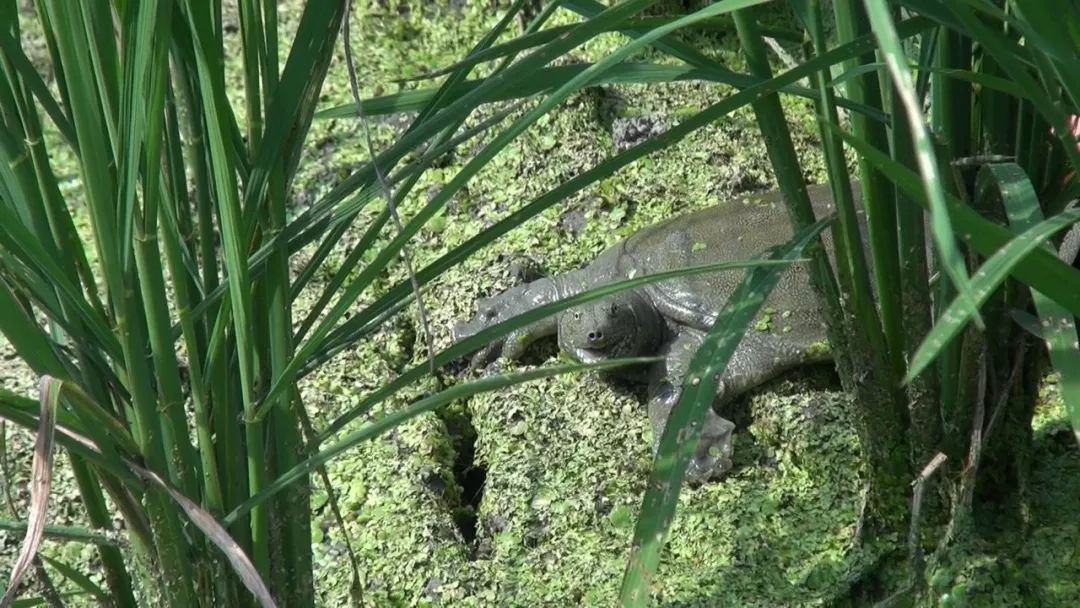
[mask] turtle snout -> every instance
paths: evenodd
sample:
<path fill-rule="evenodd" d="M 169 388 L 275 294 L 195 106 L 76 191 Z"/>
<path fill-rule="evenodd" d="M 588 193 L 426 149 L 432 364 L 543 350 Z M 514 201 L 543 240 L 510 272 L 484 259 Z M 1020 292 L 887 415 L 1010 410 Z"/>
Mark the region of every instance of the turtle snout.
<path fill-rule="evenodd" d="M 587 336 L 587 341 L 590 347 L 594 348 L 604 345 L 604 335 L 603 331 L 599 329 L 588 331 Z"/>

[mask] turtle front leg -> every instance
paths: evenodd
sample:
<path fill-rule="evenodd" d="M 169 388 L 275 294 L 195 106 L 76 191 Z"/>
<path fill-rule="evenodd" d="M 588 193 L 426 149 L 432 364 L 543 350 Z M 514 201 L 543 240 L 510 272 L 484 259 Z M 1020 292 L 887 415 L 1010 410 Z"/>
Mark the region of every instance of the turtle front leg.
<path fill-rule="evenodd" d="M 704 334 L 696 330 L 682 327 L 677 337 L 660 352 L 665 360 L 655 365 L 650 382 L 650 400 L 648 406 L 649 417 L 654 430 L 654 455 L 659 446 L 659 442 L 671 413 L 680 398 L 682 382 L 691 361 L 704 339 Z M 735 424 L 720 416 L 710 407 L 707 413 L 696 452 L 689 464 L 685 477 L 688 482 L 695 485 L 721 476 L 731 468 L 732 436 Z M 717 393 L 722 397 L 725 392 L 723 380 Z"/>
<path fill-rule="evenodd" d="M 454 341 L 459 342 L 489 327 L 558 299 L 560 290 L 552 278 L 542 278 L 529 283 L 513 287 L 497 295 L 477 301 L 477 315 L 468 321 L 455 326 L 453 330 Z M 471 367 L 484 367 L 500 357 L 511 360 L 519 359 L 524 353 L 529 344 L 542 337 L 555 334 L 557 330 L 557 317 L 551 316 L 512 331 L 502 338 L 498 338 L 478 351 L 472 358 Z"/>
<path fill-rule="evenodd" d="M 799 364 L 822 359 L 827 355 L 815 352 L 810 339 L 789 334 L 773 335 L 750 329 L 744 336 L 730 360 L 718 383 L 715 407 L 722 407 L 733 399 Z M 679 400 L 682 383 L 691 361 L 704 339 L 704 333 L 684 327 L 666 350 L 662 369 L 657 371 L 652 382 L 654 389 L 649 408 L 658 441 L 671 410 Z M 705 422 L 698 449 L 685 477 L 694 484 L 721 475 L 731 467 L 731 434 L 734 424 L 710 410 Z"/>

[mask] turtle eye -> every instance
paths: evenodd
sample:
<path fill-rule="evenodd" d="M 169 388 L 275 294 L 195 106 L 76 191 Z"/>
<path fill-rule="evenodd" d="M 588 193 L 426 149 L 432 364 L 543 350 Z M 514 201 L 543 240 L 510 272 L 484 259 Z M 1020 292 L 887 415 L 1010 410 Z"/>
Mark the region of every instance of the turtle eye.
<path fill-rule="evenodd" d="M 613 302 L 610 305 L 609 309 L 611 314 L 613 314 L 617 313 L 619 308 L 617 303 Z"/>
<path fill-rule="evenodd" d="M 581 318 L 581 314 L 579 311 L 575 311 L 573 314 L 573 318 L 576 320 L 580 320 Z"/>

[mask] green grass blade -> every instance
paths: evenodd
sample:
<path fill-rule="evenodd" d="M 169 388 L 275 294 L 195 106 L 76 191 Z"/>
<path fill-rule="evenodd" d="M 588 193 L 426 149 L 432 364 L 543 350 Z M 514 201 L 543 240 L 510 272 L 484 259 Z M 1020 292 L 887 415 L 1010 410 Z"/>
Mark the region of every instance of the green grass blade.
<path fill-rule="evenodd" d="M 7 32 L 0 32 L 0 50 L 25 84 L 31 91 L 67 143 L 73 147 L 77 146 L 74 129 L 59 104 L 53 97 L 47 86 L 23 52 L 17 40 Z M 8 74 L 9 80 L 13 74 Z"/>
<path fill-rule="evenodd" d="M 592 38 L 610 24 L 638 13 L 657 0 L 627 0 L 609 8 L 596 17 L 578 25 L 566 34 L 526 56 L 509 68 L 501 71 L 484 80 L 479 86 L 454 100 L 439 112 L 408 131 L 392 146 L 341 183 L 322 201 L 315 203 L 309 212 L 289 226 L 297 228 L 318 218 L 327 211 L 325 200 L 339 200 L 344 194 L 366 186 L 374 180 L 374 164 L 388 171 L 403 157 L 452 124 L 462 120 L 481 104 L 498 96 L 501 92 L 513 89 L 533 79 L 538 69 Z"/>
<path fill-rule="evenodd" d="M 399 233 L 352 282 L 319 325 L 313 330 L 312 335 L 298 350 L 297 354 L 282 376 L 277 379 L 263 403 L 272 403 L 284 385 L 290 382 L 301 365 L 320 345 L 336 324 L 381 270 L 401 251 L 405 244 L 436 212 L 501 150 L 526 129 L 576 91 L 585 86 L 596 76 L 655 39 L 679 28 L 688 26 L 702 19 L 759 3 L 763 0 L 726 0 L 679 19 L 626 45 L 564 84 L 541 103 L 502 132 L 473 157 L 458 173 Z M 261 419 L 267 411 L 263 404 L 255 414 L 256 420 Z M 613 13 L 611 20 L 616 18 L 617 13 Z"/>
<path fill-rule="evenodd" d="M 894 378 L 902 374 L 903 333 L 901 271 L 898 243 L 896 206 L 892 188 L 887 179 L 866 162 L 860 161 L 859 174 L 865 212 L 870 252 L 874 270 L 873 275 L 882 328 Z M 843 88 L 851 98 L 877 106 L 884 106 L 880 74 L 861 71 L 865 68 L 885 67 L 875 61 L 875 54 L 869 53 L 845 64 L 845 74 L 835 79 L 846 83 Z M 847 40 L 870 33 L 870 25 L 858 0 L 842 0 L 834 5 L 835 19 L 840 40 Z M 852 132 L 858 137 L 881 149 L 889 148 L 889 135 L 886 125 L 872 122 L 859 115 L 851 115 Z M 890 117 L 894 125 L 899 113 L 893 111 Z"/>
<path fill-rule="evenodd" d="M 592 288 L 579 294 L 540 306 L 487 328 L 438 353 L 433 362 L 426 361 L 415 366 L 369 395 L 358 404 L 334 420 L 319 436 L 320 440 L 324 440 L 342 429 L 350 422 L 401 389 L 420 380 L 433 363 L 435 367 L 441 367 L 452 361 L 476 350 L 516 329 L 523 327 L 572 307 L 626 290 L 673 278 L 733 270 L 771 264 L 763 259 L 749 261 L 725 262 L 645 275 Z"/>
<path fill-rule="evenodd" d="M 108 458 L 118 455 L 123 455 L 129 458 L 138 458 L 141 452 L 124 423 L 108 412 L 74 383 L 58 381 L 60 385 L 65 401 L 83 423 L 82 427 L 87 434 Z"/>
<path fill-rule="evenodd" d="M 892 18 L 890 7 L 882 0 L 864 0 L 872 28 L 892 77 L 893 86 L 906 112 L 919 168 L 930 205 L 932 234 L 939 253 L 942 266 L 957 290 L 961 302 L 968 308 L 966 312 L 981 326 L 974 295 L 967 276 L 964 260 L 956 244 L 952 224 L 945 206 L 945 197 L 932 141 L 922 115 L 921 107 L 915 95 L 914 84 L 903 49 Z"/>
<path fill-rule="evenodd" d="M 128 154 L 140 162 L 129 162 L 121 176 L 121 191 L 130 219 L 124 227 L 131 232 L 136 273 L 151 348 L 150 352 L 157 386 L 160 436 L 170 481 L 191 495 L 197 495 L 196 454 L 188 434 L 180 369 L 171 332 L 169 302 L 158 238 L 160 209 L 162 205 L 161 170 L 168 57 L 168 38 L 157 34 L 157 28 L 170 28 L 172 11 L 170 4 L 148 1 L 140 4 L 133 25 L 134 35 L 127 38 L 124 52 L 131 60 L 123 82 L 124 100 L 122 111 Z M 136 213 L 136 191 L 141 182 L 143 196 L 141 208 Z M 145 165 L 140 167 L 143 156 L 139 153 L 145 146 Z"/>
<path fill-rule="evenodd" d="M 40 556 L 43 561 L 58 572 L 88 595 L 92 597 L 101 605 L 108 605 L 112 603 L 111 599 L 106 591 L 92 581 L 89 576 L 80 572 L 75 568 L 62 561 L 55 559 L 43 554 Z"/>
<path fill-rule="evenodd" d="M 99 545 L 120 546 L 125 542 L 114 533 L 105 533 L 95 529 L 73 526 L 46 525 L 44 529 L 45 538 L 68 542 L 74 542 Z M 0 520 L 0 530 L 25 533 L 28 523 L 20 521 Z"/>
<path fill-rule="evenodd" d="M 348 193 L 367 186 L 374 180 L 374 164 L 389 172 L 400 159 L 449 126 L 462 120 L 488 99 L 496 97 L 501 92 L 518 87 L 534 78 L 537 70 L 553 60 L 592 38 L 610 24 L 638 13 L 656 0 L 626 0 L 611 7 L 595 17 L 579 25 L 561 37 L 530 54 L 508 68 L 488 78 L 480 86 L 456 99 L 439 112 L 406 133 L 392 146 L 339 184 L 322 200 L 316 203 L 299 219 L 289 225 L 292 230 L 301 231 L 310 223 L 321 219 L 335 203 Z M 289 239 L 296 233 L 290 231 Z"/>
<path fill-rule="evenodd" d="M 966 2 L 958 2 L 946 4 L 968 36 L 981 45 L 985 52 L 989 54 L 1011 80 L 1028 93 L 1027 97 L 1042 116 L 1053 127 L 1064 148 L 1065 153 L 1074 167 L 1080 167 L 1080 150 L 1077 146 L 1077 142 L 1067 124 L 1067 112 L 1046 91 L 1032 75 L 1029 65 L 1020 60 L 1027 54 L 1023 47 L 987 26 L 970 11 L 970 4 Z"/>
<path fill-rule="evenodd" d="M 61 410 L 58 414 L 58 432 L 55 440 L 61 447 L 83 460 L 101 468 L 125 482 L 138 485 L 136 480 L 126 468 L 115 466 L 115 460 L 102 455 L 94 442 L 87 437 L 82 422 L 68 412 Z M 38 425 L 38 406 L 36 401 L 0 388 L 0 417 L 30 431 L 36 430 Z"/>
<path fill-rule="evenodd" d="M 467 241 L 415 274 L 419 285 L 424 285 L 440 273 L 544 210 L 588 186 L 605 178 L 642 157 L 677 144 L 688 135 L 742 107 L 829 66 L 873 49 L 873 37 L 865 36 L 857 40 L 838 47 L 759 85 L 742 90 L 683 120 L 658 137 L 647 140 L 623 152 L 609 158 L 592 168 L 539 196 L 509 216 Z M 375 302 L 331 332 L 325 344 L 311 353 L 313 360 L 323 359 L 340 350 L 366 325 L 409 294 L 410 286 L 403 282 L 389 290 Z M 900 25 L 903 35 L 913 35 L 929 26 L 929 22 L 913 18 Z"/>
<path fill-rule="evenodd" d="M 1026 40 L 1036 40 L 1033 53 L 1044 81 L 1058 83 L 1065 91 L 1067 96 L 1075 102 L 1080 99 L 1080 42 L 1074 24 L 1080 22 L 1080 8 L 1074 3 L 1066 3 L 1059 7 L 1055 6 L 1022 5 L 1014 2 L 1009 6 L 1016 12 L 1016 18 L 1012 20 L 1024 35 Z"/>
<path fill-rule="evenodd" d="M 61 353 L 38 325 L 33 318 L 28 316 L 19 304 L 5 282 L 0 277 L 0 310 L 5 311 L 0 316 L 0 334 L 6 338 L 19 357 L 24 361 L 39 375 L 48 374 L 63 378 L 70 377 L 70 368 L 71 362 L 62 357 Z"/>
<path fill-rule="evenodd" d="M 250 413 L 254 403 L 255 348 L 251 288 L 245 252 L 249 244 L 244 232 L 233 143 L 227 134 L 232 130 L 225 125 L 236 124 L 225 100 L 223 75 L 219 68 L 220 58 L 214 42 L 214 25 L 194 10 L 186 15 L 194 49 L 195 73 L 198 83 L 196 90 L 203 113 L 211 171 L 210 175 L 217 205 L 217 213 L 221 228 L 221 244 L 228 280 L 228 311 L 234 333 L 239 381 L 236 385 L 240 397 L 239 404 L 227 394 L 215 395 L 223 407 Z M 257 440 L 248 450 L 246 467 L 235 473 L 236 485 L 244 475 L 257 484 L 259 479 L 250 477 L 263 469 L 262 442 Z M 268 534 L 265 513 L 253 513 L 252 534 L 264 541 Z M 224 308 L 218 312 L 217 327 L 224 328 L 227 312 Z M 225 427 L 235 427 L 235 419 L 226 415 Z M 206 365 L 223 369 L 208 361 Z M 251 436 L 252 428 L 243 428 Z"/>
<path fill-rule="evenodd" d="M 1038 337 L 1046 341 L 1052 365 L 1060 375 L 1059 390 L 1074 431 L 1080 432 L 1080 352 L 1075 317 L 1066 309 L 1036 290 L 1032 290 L 1032 297 L 1041 322 L 1036 325 Z M 1023 171 L 1012 165 L 992 165 L 982 170 L 993 173 L 1002 195 L 1002 200 L 1010 221 L 1010 226 L 1019 232 L 1025 232 L 1038 226 L 1044 219 L 1037 198 Z M 1080 284 L 1074 287 L 1080 290 Z"/>
<path fill-rule="evenodd" d="M 460 142 L 467 141 L 475 135 L 483 133 L 509 115 L 511 109 L 507 108 L 467 130 L 459 136 L 453 136 L 463 123 L 463 119 L 453 122 L 429 144 L 420 159 L 411 163 L 389 179 L 390 188 L 396 189 L 398 200 L 404 200 L 427 168 L 446 150 Z M 391 216 L 393 203 L 389 192 L 384 194 L 388 202 L 386 208 L 371 222 L 358 243 L 341 264 L 295 333 L 294 340 L 299 344 L 354 270 Z M 379 194 L 381 184 L 372 183 L 358 193 L 344 219 L 325 238 L 294 286 L 290 300 L 294 299 L 315 269 L 329 253 L 361 207 Z M 410 124 L 408 131 L 412 131 L 434 115 L 443 99 L 468 76 L 471 66 L 465 65 L 456 69 Z M 473 48 L 472 54 L 481 53 L 499 37 L 525 5 L 526 0 L 515 0 L 504 16 Z M 503 71 L 513 57 L 511 53 L 495 71 L 495 75 Z"/>
<path fill-rule="evenodd" d="M 251 229 L 255 213 L 266 199 L 271 172 L 283 166 L 286 175 L 293 175 L 313 115 L 314 109 L 334 48 L 344 15 L 345 3 L 341 1 L 307 2 L 300 20 L 294 44 L 287 59 L 271 105 L 266 114 L 266 129 L 244 189 L 245 226 Z"/>
<path fill-rule="evenodd" d="M 406 196 L 425 170 L 442 154 L 460 144 L 488 131 L 491 127 L 501 122 L 518 108 L 518 103 L 498 112 L 458 135 L 450 137 L 461 125 L 463 121 L 451 124 L 426 148 L 420 159 L 409 163 L 390 178 L 390 185 L 398 189 L 400 197 Z M 339 239 L 362 208 L 379 194 L 379 190 L 374 182 L 358 193 L 347 207 L 339 209 L 341 217 L 324 238 L 318 249 L 293 284 L 290 302 L 294 300 L 336 245 Z M 366 245 L 360 243 L 343 262 L 295 334 L 294 340 L 299 343 L 359 262 Z M 423 108 L 410 126 L 411 131 L 436 112 L 442 98 L 467 77 L 469 69 L 465 67 L 453 73 Z M 512 21 L 528 0 L 516 0 L 504 16 L 473 48 L 472 55 L 490 46 Z M 369 224 L 361 241 L 375 237 L 389 219 L 389 207 Z M 293 254 L 305 238 L 289 240 L 288 251 Z"/>
<path fill-rule="evenodd" d="M 715 68 L 627 62 L 614 67 L 595 79 L 592 84 L 640 84 L 697 81 L 719 82 L 725 84 L 738 83 L 743 88 L 760 84 L 761 80 L 736 73 L 734 77 L 729 77 L 724 73 L 717 73 Z M 488 103 L 526 98 L 553 91 L 559 84 L 572 79 L 593 65 L 586 63 L 539 68 L 531 78 L 512 89 L 502 90 L 482 101 Z M 437 91 L 431 87 L 366 99 L 361 104 L 367 116 L 385 115 L 416 111 L 424 107 L 434 99 Z M 839 105 L 879 122 L 886 122 L 886 116 L 883 112 L 870 106 L 840 98 Z M 355 116 L 355 104 L 345 104 L 318 111 L 315 118 L 319 120 L 351 118 Z M 451 95 L 462 95 L 475 91 L 485 80 L 467 80 L 453 88 Z M 787 84 L 781 91 L 805 97 L 812 97 L 815 93 L 809 88 Z M 450 97 L 438 106 L 452 102 L 454 97 Z"/>
<path fill-rule="evenodd" d="M 852 372 L 862 377 L 873 378 L 877 387 L 891 386 L 890 372 L 900 373 L 891 364 L 899 359 L 890 351 L 873 298 L 873 292 L 868 265 L 863 247 L 849 174 L 842 144 L 829 127 L 839 124 L 840 119 L 833 90 L 826 86 L 828 72 L 817 72 L 812 79 L 819 94 L 816 104 L 827 171 L 839 217 L 834 236 L 837 264 L 837 276 L 842 299 L 847 300 L 848 310 L 852 313 L 847 348 L 853 365 Z M 807 27 L 814 53 L 819 54 L 827 48 L 821 11 L 816 4 L 809 4 L 798 13 Z M 882 405 L 888 403 L 888 389 L 874 396 L 874 400 Z M 881 216 L 881 208 L 874 209 L 876 201 L 871 201 L 868 206 Z"/>
<path fill-rule="evenodd" d="M 394 428 L 415 417 L 434 410 L 453 401 L 467 398 L 482 392 L 487 392 L 521 383 L 553 376 L 586 371 L 599 371 L 631 365 L 647 364 L 658 360 L 653 357 L 616 359 L 590 364 L 570 364 L 539 368 L 522 372 L 496 375 L 464 384 L 459 384 L 417 401 L 404 408 L 388 414 L 352 433 L 307 459 L 265 487 L 262 493 L 253 497 L 227 515 L 222 522 L 228 526 L 249 511 L 309 473 L 349 449 Z"/>
<path fill-rule="evenodd" d="M 92 63 L 92 41 L 87 38 L 88 26 L 82 17 L 79 5 L 52 0 L 43 3 L 45 15 L 55 30 L 55 41 L 61 59 L 53 63 L 63 65 L 64 89 L 69 97 L 67 103 L 78 146 L 77 152 L 97 247 L 101 271 L 105 282 L 116 294 L 123 293 L 121 254 L 118 236 L 115 231 L 116 218 L 115 213 L 116 189 L 112 178 L 114 174 L 115 126 L 109 115 L 111 108 L 104 105 L 99 95 L 101 82 L 94 77 L 101 75 L 96 69 L 101 63 Z"/>
<path fill-rule="evenodd" d="M 295 300 L 337 245 L 341 235 L 348 229 L 351 222 L 361 210 L 379 195 L 377 184 L 372 184 L 359 192 L 347 206 L 339 209 L 341 216 L 322 225 L 313 226 L 309 231 L 324 234 L 318 248 L 292 284 L 291 301 Z M 400 191 L 407 191 L 417 181 L 427 167 L 444 153 L 477 136 L 484 133 L 518 109 L 520 105 L 516 104 L 494 114 L 480 123 L 445 141 L 440 137 L 434 143 L 440 143 L 427 149 L 421 158 L 406 165 L 389 179 L 391 186 L 397 187 L 400 182 L 406 182 Z M 389 210 L 385 209 L 369 225 L 357 246 L 341 264 L 296 332 L 295 341 L 300 342 L 331 300 L 358 265 L 368 234 L 376 235 L 389 219 Z M 302 236 L 289 242 L 288 247 L 290 254 L 295 253 L 306 239 Z M 252 256 L 252 264 L 256 264 L 257 256 Z"/>
<path fill-rule="evenodd" d="M 620 597 L 623 606 L 646 606 L 649 602 L 653 579 L 660 562 L 661 551 L 674 517 L 683 478 L 690 460 L 695 452 L 705 417 L 717 395 L 719 381 L 748 327 L 787 267 L 786 263 L 779 266 L 762 267 L 751 270 L 730 297 L 692 360 L 685 376 L 679 401 L 672 411 L 662 436 L 635 530 L 631 553 L 624 575 Z M 803 248 L 823 230 L 833 218 L 818 222 L 798 232 L 789 243 L 776 249 L 770 259 L 790 263 L 800 256 Z"/>
<path fill-rule="evenodd" d="M 0 205 L 0 248 L 5 249 L 37 275 L 31 280 L 44 282 L 60 299 L 60 303 L 72 311 L 68 316 L 75 315 L 82 326 L 86 328 L 98 346 L 110 357 L 121 358 L 119 341 L 112 333 L 108 324 L 84 299 L 80 287 L 70 282 L 68 275 L 45 250 L 40 239 L 26 228 L 18 217 L 7 207 Z M 57 319 L 65 317 L 59 307 L 45 307 L 52 318 Z M 70 328 L 76 336 L 82 333 Z M 47 304 L 50 300 L 42 299 L 40 303 Z"/>
<path fill-rule="evenodd" d="M 763 82 L 757 77 L 735 72 L 693 47 L 669 35 L 658 40 L 653 47 L 696 68 L 702 69 L 709 79 L 741 89 L 757 85 Z M 567 9 L 588 17 L 603 9 L 604 5 L 594 0 L 564 0 L 560 3 Z M 842 106 L 879 122 L 885 122 L 887 119 L 880 109 L 843 98 L 840 102 Z M 792 84 L 782 87 L 781 92 L 812 99 L 817 95 L 813 89 Z M 648 30 L 626 31 L 629 36 L 640 36 Z M 794 42 L 801 40 L 801 33 L 787 38 Z"/>

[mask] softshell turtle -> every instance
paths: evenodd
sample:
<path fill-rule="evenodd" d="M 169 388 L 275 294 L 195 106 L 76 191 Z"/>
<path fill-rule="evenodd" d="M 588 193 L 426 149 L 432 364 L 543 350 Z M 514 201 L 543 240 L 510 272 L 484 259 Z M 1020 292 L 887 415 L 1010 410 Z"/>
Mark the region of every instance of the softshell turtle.
<path fill-rule="evenodd" d="M 665 359 L 647 370 L 623 371 L 649 383 L 649 415 L 658 441 L 671 410 L 677 402 L 686 368 L 728 297 L 742 279 L 743 272 L 718 272 L 675 279 L 624 292 L 565 311 L 510 333 L 505 339 L 490 345 L 474 356 L 473 365 L 484 365 L 500 355 L 507 359 L 518 359 L 530 343 L 543 336 L 557 334 L 560 348 L 578 361 L 591 362 L 615 357 L 660 355 Z M 791 238 L 792 233 L 780 193 L 775 192 L 743 198 L 673 218 L 644 229 L 604 251 L 596 260 L 579 270 L 522 284 L 479 302 L 477 316 L 453 329 L 457 342 L 487 327 L 544 304 L 614 281 L 690 266 L 751 259 Z M 719 384 L 716 407 L 791 368 L 810 361 L 828 359 L 824 326 L 804 263 L 787 269 L 733 356 Z M 698 482 L 721 475 L 730 468 L 732 423 L 710 410 L 696 454 L 687 472 L 687 481 Z M 829 186 L 812 186 L 808 190 L 819 218 L 834 211 Z M 855 183 L 855 196 L 861 210 L 861 192 Z M 831 239 L 824 234 L 825 245 L 831 256 Z"/>

